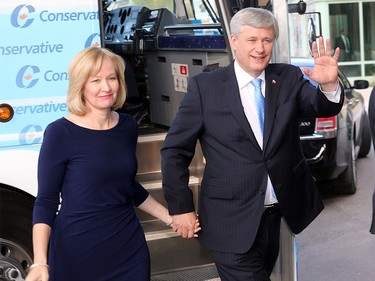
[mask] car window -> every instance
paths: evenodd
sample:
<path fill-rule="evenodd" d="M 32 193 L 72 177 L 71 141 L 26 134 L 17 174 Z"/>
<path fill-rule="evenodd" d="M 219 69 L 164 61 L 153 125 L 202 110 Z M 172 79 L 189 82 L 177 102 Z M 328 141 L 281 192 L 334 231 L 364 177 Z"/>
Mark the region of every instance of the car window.
<path fill-rule="evenodd" d="M 350 89 L 351 87 L 351 85 L 349 81 L 346 77 L 344 73 L 339 69 L 339 79 L 340 81 L 343 85 L 345 89 Z"/>
<path fill-rule="evenodd" d="M 352 87 L 349 81 L 346 76 L 340 68 L 339 67 L 338 78 L 340 82 L 341 82 L 344 87 L 345 90 L 352 89 Z M 294 61 L 292 57 L 291 63 L 295 65 L 295 66 L 302 67 L 302 66 L 307 67 L 311 70 L 313 68 L 313 64 L 309 61 L 308 62 L 295 60 Z M 304 77 L 308 80 L 316 87 L 318 86 L 316 82 L 312 80 L 307 76 L 304 73 Z"/>
<path fill-rule="evenodd" d="M 317 81 L 316 83 L 314 80 L 310 79 L 310 77 L 308 77 L 304 72 L 303 74 L 304 78 L 310 81 L 310 82 L 313 86 L 318 87 Z M 312 70 L 312 67 L 307 67 L 311 70 Z M 301 69 L 301 66 L 300 67 Z"/>

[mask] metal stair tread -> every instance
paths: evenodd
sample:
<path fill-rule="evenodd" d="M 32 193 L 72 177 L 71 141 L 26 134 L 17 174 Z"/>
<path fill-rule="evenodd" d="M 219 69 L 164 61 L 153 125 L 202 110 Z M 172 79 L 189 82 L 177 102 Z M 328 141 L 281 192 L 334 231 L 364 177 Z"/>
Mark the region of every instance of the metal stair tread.
<path fill-rule="evenodd" d="M 154 274 L 150 277 L 152 281 L 178 281 L 182 280 L 189 281 L 219 281 L 220 279 L 216 268 L 214 264 L 209 264 L 196 267 L 198 266 L 188 268 L 184 268 L 172 271 L 170 271 Z"/>
<path fill-rule="evenodd" d="M 166 225 L 162 221 L 158 220 L 154 220 L 150 221 L 145 221 L 141 222 L 141 225 L 144 231 L 146 239 L 146 241 L 148 241 L 160 239 L 165 239 L 178 236 L 177 235 L 174 231 L 173 231 L 171 227 Z"/>

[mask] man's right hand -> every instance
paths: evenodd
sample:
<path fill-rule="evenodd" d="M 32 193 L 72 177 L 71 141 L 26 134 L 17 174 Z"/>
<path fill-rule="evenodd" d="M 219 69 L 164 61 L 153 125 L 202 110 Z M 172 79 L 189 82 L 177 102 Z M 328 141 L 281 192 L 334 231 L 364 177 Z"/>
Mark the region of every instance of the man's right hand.
<path fill-rule="evenodd" d="M 174 231 L 180 236 L 184 238 L 192 238 L 197 237 L 197 232 L 201 230 L 199 226 L 199 220 L 198 222 L 197 216 L 195 212 L 189 212 L 191 213 L 186 213 L 182 214 L 174 215 L 172 217 L 173 224 L 172 225 Z"/>

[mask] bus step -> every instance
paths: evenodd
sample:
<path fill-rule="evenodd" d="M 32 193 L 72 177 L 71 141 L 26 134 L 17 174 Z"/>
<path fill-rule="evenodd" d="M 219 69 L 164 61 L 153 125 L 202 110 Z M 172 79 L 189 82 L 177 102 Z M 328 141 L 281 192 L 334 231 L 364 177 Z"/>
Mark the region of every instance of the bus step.
<path fill-rule="evenodd" d="M 141 225 L 145 233 L 146 240 L 149 241 L 174 237 L 178 236 L 177 235 L 172 229 L 170 226 L 168 226 L 163 222 L 159 220 L 154 220 L 150 221 L 141 221 Z"/>
<path fill-rule="evenodd" d="M 218 273 L 214 264 L 205 265 L 189 268 L 184 268 L 173 271 L 170 271 L 156 274 L 151 276 L 151 281 L 182 281 L 180 280 L 189 281 L 219 281 L 220 279 Z"/>

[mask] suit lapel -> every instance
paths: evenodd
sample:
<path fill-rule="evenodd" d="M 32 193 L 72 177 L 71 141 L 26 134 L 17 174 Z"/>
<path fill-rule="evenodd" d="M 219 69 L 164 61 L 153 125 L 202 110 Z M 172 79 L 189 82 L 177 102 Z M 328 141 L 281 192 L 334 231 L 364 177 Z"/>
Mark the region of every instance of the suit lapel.
<path fill-rule="evenodd" d="M 249 123 L 244 112 L 241 100 L 237 80 L 234 71 L 234 66 L 232 61 L 232 64 L 228 66 L 224 76 L 222 78 L 225 90 L 224 94 L 228 105 L 232 113 L 237 121 L 245 131 L 251 142 L 261 150 L 261 149 L 258 143 Z"/>
<path fill-rule="evenodd" d="M 272 72 L 268 73 L 266 69 L 266 76 L 265 74 L 266 83 L 265 106 L 265 123 L 264 128 L 263 145 L 263 149 L 265 152 L 268 144 L 275 118 L 276 112 L 276 108 L 279 92 L 279 76 Z"/>

